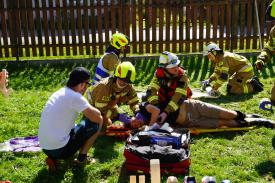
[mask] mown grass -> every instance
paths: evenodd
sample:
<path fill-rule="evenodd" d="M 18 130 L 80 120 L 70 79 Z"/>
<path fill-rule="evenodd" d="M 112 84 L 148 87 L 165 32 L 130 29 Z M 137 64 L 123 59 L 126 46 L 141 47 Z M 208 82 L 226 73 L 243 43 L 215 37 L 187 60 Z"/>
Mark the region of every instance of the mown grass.
<path fill-rule="evenodd" d="M 190 174 L 196 177 L 199 182 L 204 175 L 214 175 L 219 182 L 223 179 L 229 179 L 233 182 L 275 182 L 275 133 L 273 129 L 258 128 L 247 132 L 231 132 L 211 134 L 203 134 L 196 136 L 192 136 L 191 155 L 192 165 L 191 163 Z M 36 66 L 23 64 L 19 65 L 10 64 L 6 66 L 10 73 L 10 86 L 14 91 L 9 98 L 0 97 L 0 143 L 13 137 L 20 137 L 33 135 L 37 135 L 37 131 L 41 112 L 45 103 L 50 95 L 65 84 L 68 74 L 72 68 L 81 64 L 51 65 L 44 65 Z M 13 182 L 94 182 L 128 182 L 129 178 L 124 168 L 123 164 L 124 160 L 123 153 L 124 142 L 108 137 L 100 137 L 97 141 L 94 147 L 90 150 L 89 154 L 99 159 L 99 162 L 82 168 L 77 168 L 66 162 L 62 163 L 59 170 L 53 174 L 48 172 L 45 165 L 44 160 L 46 156 L 42 153 L 17 153 L 17 154 L 2 152 L 0 154 L 0 181 L 5 180 L 9 180 Z M 274 71 L 271 63 L 264 72 L 259 75 L 265 86 L 265 91 L 255 95 L 233 96 L 222 96 L 222 98 L 217 100 L 203 100 L 205 101 L 223 106 L 227 108 L 239 110 L 249 113 L 257 113 L 275 121 L 275 115 L 269 112 L 259 110 L 258 104 L 262 97 L 270 97 L 270 89 L 275 78 Z M 180 59 L 184 60 L 183 65 L 190 75 L 191 86 L 195 87 L 199 87 L 199 81 L 208 77 L 211 70 L 210 64 L 200 56 L 192 58 L 187 56 Z M 135 85 L 138 90 L 144 90 L 151 79 L 156 66 L 156 60 L 142 60 L 134 62 L 137 69 L 137 80 Z M 95 63 L 82 65 L 93 71 Z M 162 176 L 163 182 L 165 182 L 167 176 Z M 182 181 L 183 175 L 178 176 Z M 250 57 L 253 62 L 255 57 Z M 226 87 L 223 87 L 223 94 Z"/>

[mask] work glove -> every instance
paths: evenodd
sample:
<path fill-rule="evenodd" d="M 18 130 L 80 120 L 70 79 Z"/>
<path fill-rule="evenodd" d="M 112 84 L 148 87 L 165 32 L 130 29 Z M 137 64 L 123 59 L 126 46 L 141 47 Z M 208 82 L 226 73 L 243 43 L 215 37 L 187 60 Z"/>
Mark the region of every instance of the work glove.
<path fill-rule="evenodd" d="M 161 124 L 162 125 L 165 121 L 168 115 L 166 112 L 163 112 L 159 115 L 158 124 Z"/>
<path fill-rule="evenodd" d="M 265 98 L 261 100 L 259 106 L 260 109 L 265 110 L 272 111 L 272 103 L 269 99 Z"/>
<path fill-rule="evenodd" d="M 209 79 L 207 80 L 203 80 L 201 83 L 202 90 L 205 91 L 206 89 L 206 87 L 210 86 L 210 80 Z"/>
<path fill-rule="evenodd" d="M 219 91 L 213 89 L 213 88 L 209 86 L 207 87 L 206 88 L 206 92 L 211 96 L 215 97 L 219 97 L 221 95 Z"/>
<path fill-rule="evenodd" d="M 255 63 L 256 69 L 260 71 L 261 70 L 262 70 L 265 65 L 265 63 L 261 60 L 257 60 Z"/>

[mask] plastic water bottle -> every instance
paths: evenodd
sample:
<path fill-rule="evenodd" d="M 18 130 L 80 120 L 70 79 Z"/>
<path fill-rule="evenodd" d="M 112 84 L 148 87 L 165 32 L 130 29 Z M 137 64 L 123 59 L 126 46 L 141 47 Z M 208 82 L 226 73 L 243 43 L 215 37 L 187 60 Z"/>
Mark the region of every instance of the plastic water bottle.
<path fill-rule="evenodd" d="M 196 180 L 194 176 L 185 176 L 184 179 L 183 183 L 196 183 Z"/>
<path fill-rule="evenodd" d="M 204 176 L 202 179 L 202 183 L 216 183 L 216 181 L 215 177 L 209 176 Z"/>
<path fill-rule="evenodd" d="M 222 180 L 222 183 L 231 183 L 230 180 Z"/>

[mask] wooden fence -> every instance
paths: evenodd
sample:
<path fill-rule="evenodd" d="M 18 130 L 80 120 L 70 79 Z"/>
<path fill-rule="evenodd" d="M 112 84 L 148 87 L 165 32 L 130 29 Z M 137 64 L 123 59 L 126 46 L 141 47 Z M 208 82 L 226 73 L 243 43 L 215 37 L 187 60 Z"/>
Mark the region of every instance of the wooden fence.
<path fill-rule="evenodd" d="M 256 15 L 255 0 L 136 0 L 0 0 L 0 58 L 11 57 L 25 57 L 52 56 L 95 55 L 103 54 L 112 34 L 118 31 L 130 36 L 131 46 L 127 52 L 137 54 L 152 54 L 161 52 L 167 50 L 178 53 L 200 52 L 208 41 L 213 41 L 219 43 L 220 47 L 230 50 L 244 50 L 259 49 L 259 39 Z M 257 0 L 257 7 L 259 14 L 261 36 L 265 42 L 269 31 L 274 23 L 265 23 L 265 11 L 270 1 L 266 0 Z"/>

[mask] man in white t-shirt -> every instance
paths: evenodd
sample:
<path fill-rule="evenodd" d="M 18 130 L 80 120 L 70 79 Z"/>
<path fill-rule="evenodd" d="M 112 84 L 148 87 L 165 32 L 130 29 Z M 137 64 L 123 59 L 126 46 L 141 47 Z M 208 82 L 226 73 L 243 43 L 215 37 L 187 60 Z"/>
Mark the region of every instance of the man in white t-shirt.
<path fill-rule="evenodd" d="M 101 128 L 103 122 L 101 114 L 99 110 L 91 106 L 87 100 L 83 96 L 90 84 L 90 72 L 82 67 L 76 67 L 70 74 L 69 79 L 65 87 L 62 88 L 55 92 L 48 100 L 42 113 L 40 123 L 38 135 L 41 148 L 48 157 L 46 161 L 50 169 L 54 170 L 56 167 L 56 159 L 66 159 L 74 155 L 79 150 L 78 158 L 74 161 L 77 163 L 82 163 L 86 162 L 88 151 L 97 137 Z M 85 117 L 77 126 L 75 121 L 80 113 L 83 113 Z"/>

